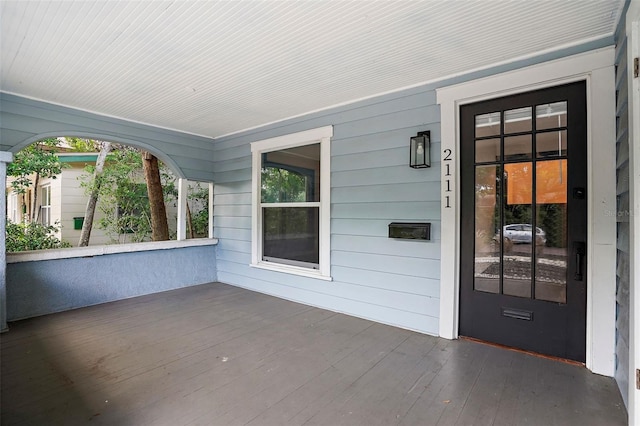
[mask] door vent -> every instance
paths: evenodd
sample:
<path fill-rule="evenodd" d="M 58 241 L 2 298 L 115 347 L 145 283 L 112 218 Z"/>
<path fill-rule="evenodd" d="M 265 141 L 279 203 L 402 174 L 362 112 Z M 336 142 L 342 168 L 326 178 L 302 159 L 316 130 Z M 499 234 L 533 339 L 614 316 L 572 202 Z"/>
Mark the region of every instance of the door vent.
<path fill-rule="evenodd" d="M 507 308 L 501 307 L 502 316 L 517 319 L 531 321 L 533 320 L 533 311 L 528 311 L 517 309 L 511 308 Z"/>

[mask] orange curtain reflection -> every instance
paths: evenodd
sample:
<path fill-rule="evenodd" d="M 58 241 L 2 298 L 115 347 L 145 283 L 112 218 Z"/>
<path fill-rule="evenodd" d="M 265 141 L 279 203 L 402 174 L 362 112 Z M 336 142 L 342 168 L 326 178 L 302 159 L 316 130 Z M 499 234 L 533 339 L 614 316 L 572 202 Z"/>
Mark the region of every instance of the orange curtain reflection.
<path fill-rule="evenodd" d="M 567 200 L 567 159 L 560 160 L 540 161 L 536 163 L 536 198 L 537 204 L 566 204 Z M 507 204 L 511 205 L 518 204 L 532 204 L 532 180 L 531 176 L 532 168 L 532 162 L 523 163 L 505 164 L 505 171 L 507 175 L 508 182 L 507 189 Z"/>

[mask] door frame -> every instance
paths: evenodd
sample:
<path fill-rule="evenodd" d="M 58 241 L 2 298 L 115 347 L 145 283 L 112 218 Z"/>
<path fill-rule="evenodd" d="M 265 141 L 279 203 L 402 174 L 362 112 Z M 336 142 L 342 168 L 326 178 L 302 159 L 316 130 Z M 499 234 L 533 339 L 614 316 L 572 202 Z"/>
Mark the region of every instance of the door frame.
<path fill-rule="evenodd" d="M 441 108 L 441 236 L 441 268 L 439 336 L 453 340 L 458 337 L 460 276 L 459 266 L 460 256 L 460 176 L 459 172 L 460 122 L 460 105 L 586 80 L 587 100 L 587 171 L 588 175 L 587 208 L 587 312 L 586 365 L 591 371 L 613 377 L 615 364 L 616 215 L 615 110 L 615 50 L 612 46 L 551 61 L 488 77 L 437 89 L 437 102 Z M 597 117 L 597 125 L 593 125 L 593 117 Z"/>
<path fill-rule="evenodd" d="M 640 369 L 640 339 L 637 335 L 640 331 L 640 240 L 637 236 L 640 232 L 640 220 L 638 216 L 640 209 L 640 185 L 637 178 L 640 174 L 640 146 L 637 142 L 640 136 L 640 77 L 633 77 L 633 58 L 640 57 L 640 2 L 631 1 L 626 15 L 627 63 L 629 127 L 629 133 L 628 137 L 630 153 L 629 160 L 630 172 L 630 207 L 632 213 L 630 217 L 630 279 L 629 358 L 628 387 L 628 400 L 627 409 L 629 416 L 629 424 L 640 424 L 640 391 L 635 382 L 635 372 Z"/>

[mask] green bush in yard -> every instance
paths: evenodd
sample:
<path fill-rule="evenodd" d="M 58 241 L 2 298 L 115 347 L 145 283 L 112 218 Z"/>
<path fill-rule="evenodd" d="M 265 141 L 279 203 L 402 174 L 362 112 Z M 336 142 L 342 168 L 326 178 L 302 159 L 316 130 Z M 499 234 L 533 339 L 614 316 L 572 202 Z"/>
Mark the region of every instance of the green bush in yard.
<path fill-rule="evenodd" d="M 8 220 L 6 226 L 6 252 L 14 252 L 71 247 L 70 243 L 61 241 L 52 234 L 59 230 L 59 226 L 55 225 L 45 225 L 33 222 L 24 224 L 20 223 L 14 223 Z"/>

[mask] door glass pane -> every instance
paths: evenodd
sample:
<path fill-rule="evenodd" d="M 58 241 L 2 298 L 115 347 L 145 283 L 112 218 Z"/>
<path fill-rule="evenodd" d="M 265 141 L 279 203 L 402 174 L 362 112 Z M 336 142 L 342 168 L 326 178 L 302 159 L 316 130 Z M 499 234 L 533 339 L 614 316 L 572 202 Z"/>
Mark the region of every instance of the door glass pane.
<path fill-rule="evenodd" d="M 498 231 L 500 222 L 499 211 L 499 185 L 497 179 L 500 167 L 496 165 L 488 165 L 484 166 L 476 166 L 475 173 L 475 245 L 474 278 L 474 290 L 495 293 L 500 293 L 500 236 Z"/>
<path fill-rule="evenodd" d="M 476 163 L 489 162 L 494 162 L 500 160 L 500 138 L 494 138 L 490 139 L 476 140 Z"/>
<path fill-rule="evenodd" d="M 501 119 L 500 112 L 495 112 L 493 113 L 483 114 L 475 117 L 476 122 L 475 125 L 475 134 L 476 138 L 480 137 L 500 135 L 500 127 Z"/>
<path fill-rule="evenodd" d="M 504 116 L 505 123 L 504 124 L 504 133 L 506 134 L 532 131 L 532 107 L 525 107 L 516 109 L 505 111 Z"/>
<path fill-rule="evenodd" d="M 567 104 L 566 100 L 561 102 L 558 102 L 540 105 L 536 106 L 536 126 L 537 130 L 563 127 L 567 127 Z"/>
<path fill-rule="evenodd" d="M 503 294 L 514 296 L 531 298 L 532 268 L 533 255 L 532 247 L 532 163 L 527 162 L 504 165 L 505 171 L 506 193 L 503 198 L 503 215 L 504 219 L 503 234 L 504 244 L 503 275 Z"/>
<path fill-rule="evenodd" d="M 504 138 L 504 147 L 505 161 L 523 159 L 530 159 L 532 155 L 532 137 L 529 133 L 528 135 L 513 136 Z"/>
<path fill-rule="evenodd" d="M 536 222 L 538 226 L 536 234 L 536 248 L 535 295 L 536 299 L 562 303 L 566 303 L 567 266 L 568 261 L 567 222 L 567 160 L 539 161 L 536 166 L 536 196 L 537 204 L 536 209 L 537 215 Z"/>
<path fill-rule="evenodd" d="M 567 155 L 567 130 L 562 130 L 560 131 L 555 131 L 539 133 L 536 134 L 536 149 L 538 158 L 547 158 Z"/>

